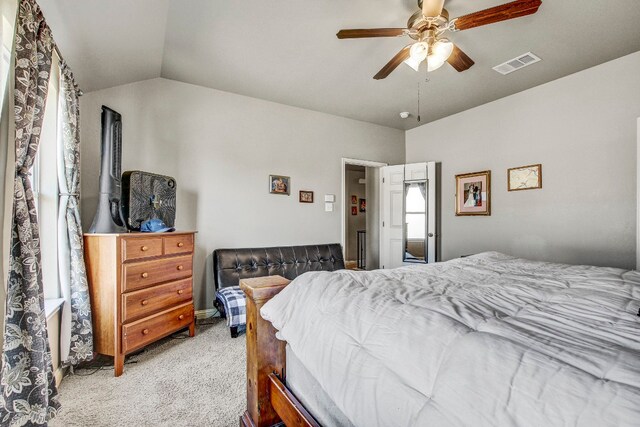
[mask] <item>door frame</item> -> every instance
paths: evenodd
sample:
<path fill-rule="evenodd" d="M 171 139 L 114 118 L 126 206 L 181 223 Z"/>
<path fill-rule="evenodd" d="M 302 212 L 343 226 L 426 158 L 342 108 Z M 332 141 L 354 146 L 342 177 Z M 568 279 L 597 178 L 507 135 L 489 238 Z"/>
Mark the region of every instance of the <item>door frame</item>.
<path fill-rule="evenodd" d="M 345 253 L 346 247 L 345 232 L 346 234 L 346 219 L 347 217 L 345 199 L 346 201 L 346 177 L 345 170 L 347 165 L 352 165 L 368 167 L 374 167 L 378 168 L 388 166 L 389 163 L 359 159 L 349 158 L 342 157 L 341 162 L 341 201 L 340 205 L 341 209 L 341 236 L 340 241 L 345 259 L 347 258 Z M 374 207 L 379 210 L 379 206 Z"/>
<path fill-rule="evenodd" d="M 636 162 L 637 166 L 636 179 L 637 190 L 636 211 L 636 270 L 640 270 L 640 116 L 637 120 L 637 157 Z"/>

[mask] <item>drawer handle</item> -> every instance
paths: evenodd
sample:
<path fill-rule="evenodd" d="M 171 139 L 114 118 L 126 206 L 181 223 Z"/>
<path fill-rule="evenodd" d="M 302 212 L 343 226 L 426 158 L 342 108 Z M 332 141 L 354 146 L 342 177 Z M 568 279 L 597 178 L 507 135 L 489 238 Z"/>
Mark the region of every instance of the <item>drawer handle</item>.
<path fill-rule="evenodd" d="M 176 292 L 180 295 L 182 295 L 184 292 L 184 290 L 181 289 Z"/>
<path fill-rule="evenodd" d="M 141 306 L 142 305 L 144 306 L 148 304 L 148 300 L 142 300 L 141 302 Z"/>
<path fill-rule="evenodd" d="M 185 316 L 182 314 L 178 317 L 179 320 L 183 320 Z"/>
<path fill-rule="evenodd" d="M 177 247 L 181 248 L 182 246 L 183 248 L 184 244 L 183 242 L 179 242 L 177 245 Z"/>
<path fill-rule="evenodd" d="M 142 246 L 141 249 L 141 251 L 147 251 L 148 249 L 148 247 L 146 246 Z"/>
<path fill-rule="evenodd" d="M 148 277 L 148 273 L 147 272 L 143 272 L 141 275 L 142 278 L 146 278 Z"/>
<path fill-rule="evenodd" d="M 178 265 L 177 268 L 178 271 L 181 271 L 185 268 L 181 265 Z"/>
<path fill-rule="evenodd" d="M 145 335 L 149 334 L 149 330 L 148 329 L 144 329 L 142 332 L 143 335 Z"/>

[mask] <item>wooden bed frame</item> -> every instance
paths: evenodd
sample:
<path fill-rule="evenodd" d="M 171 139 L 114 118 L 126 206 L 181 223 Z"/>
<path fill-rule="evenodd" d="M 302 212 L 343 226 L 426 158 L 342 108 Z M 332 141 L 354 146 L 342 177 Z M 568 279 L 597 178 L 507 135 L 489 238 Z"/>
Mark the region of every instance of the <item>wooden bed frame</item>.
<path fill-rule="evenodd" d="M 275 337 L 276 330 L 270 323 L 261 317 L 260 310 L 263 305 L 288 285 L 290 281 L 280 276 L 270 276 L 257 278 L 240 280 L 240 288 L 245 292 L 247 305 L 246 318 L 247 376 L 247 409 L 240 418 L 240 427 L 264 427 L 284 425 L 288 427 L 321 427 L 286 386 L 286 342 L 279 340 Z"/>

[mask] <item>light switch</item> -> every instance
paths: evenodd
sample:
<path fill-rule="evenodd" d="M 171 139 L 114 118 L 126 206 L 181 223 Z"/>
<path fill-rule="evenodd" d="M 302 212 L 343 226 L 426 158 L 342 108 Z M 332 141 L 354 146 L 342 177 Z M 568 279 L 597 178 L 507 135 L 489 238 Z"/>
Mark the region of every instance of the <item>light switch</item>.
<path fill-rule="evenodd" d="M 325 205 L 325 212 L 332 212 L 334 210 L 333 207 L 334 206 L 333 203 L 326 202 Z"/>

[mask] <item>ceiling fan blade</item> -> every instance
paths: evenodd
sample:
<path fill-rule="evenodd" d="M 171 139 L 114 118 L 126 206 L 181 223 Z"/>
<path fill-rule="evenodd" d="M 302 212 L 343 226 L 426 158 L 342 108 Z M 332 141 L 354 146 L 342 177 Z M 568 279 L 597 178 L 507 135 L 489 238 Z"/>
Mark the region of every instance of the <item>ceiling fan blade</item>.
<path fill-rule="evenodd" d="M 338 39 L 356 38 L 384 37 L 393 37 L 402 36 L 411 32 L 405 28 L 378 28 L 376 29 L 352 29 L 340 30 L 337 34 Z"/>
<path fill-rule="evenodd" d="M 537 12 L 542 2 L 541 0 L 517 0 L 512 2 L 470 14 L 460 17 L 455 20 L 455 30 L 464 30 L 494 23 L 516 18 L 533 14 Z"/>
<path fill-rule="evenodd" d="M 425 17 L 438 17 L 442 12 L 444 5 L 444 0 L 422 0 L 422 12 Z"/>
<path fill-rule="evenodd" d="M 410 56 L 410 51 L 411 45 L 409 45 L 404 48 L 389 61 L 374 77 L 374 79 L 379 80 L 385 78 Z"/>
<path fill-rule="evenodd" d="M 455 45 L 454 45 L 452 53 L 447 60 L 450 65 L 459 72 L 462 72 L 468 69 L 474 65 L 474 61 L 460 49 Z"/>

